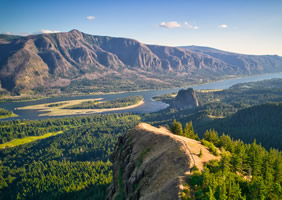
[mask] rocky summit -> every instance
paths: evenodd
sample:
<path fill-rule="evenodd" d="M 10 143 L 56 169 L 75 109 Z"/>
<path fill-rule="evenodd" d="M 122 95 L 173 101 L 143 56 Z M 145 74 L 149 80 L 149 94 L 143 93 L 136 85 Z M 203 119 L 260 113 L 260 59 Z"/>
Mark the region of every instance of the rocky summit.
<path fill-rule="evenodd" d="M 185 187 L 184 184 L 184 178 L 191 173 L 191 169 L 195 166 L 200 170 L 203 170 L 203 163 L 213 159 L 218 159 L 220 158 L 211 154 L 206 147 L 202 145 L 199 141 L 194 140 L 173 134 L 165 128 L 156 128 L 146 123 L 142 123 L 121 137 L 112 156 L 113 162 L 113 181 L 108 190 L 106 199 L 111 200 L 115 199 L 148 200 L 163 199 L 161 200 L 181 199 L 180 194 Z M 199 156 L 201 149 L 204 155 L 200 158 Z"/>
<path fill-rule="evenodd" d="M 173 102 L 173 107 L 179 109 L 192 109 L 196 107 L 198 107 L 198 99 L 197 99 L 195 91 L 191 88 L 189 88 L 185 90 L 183 89 L 181 89 L 178 93 Z"/>

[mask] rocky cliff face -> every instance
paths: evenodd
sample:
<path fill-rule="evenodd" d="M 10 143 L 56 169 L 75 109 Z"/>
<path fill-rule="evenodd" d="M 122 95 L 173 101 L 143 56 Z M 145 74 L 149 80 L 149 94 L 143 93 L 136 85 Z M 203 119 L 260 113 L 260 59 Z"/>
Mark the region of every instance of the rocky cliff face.
<path fill-rule="evenodd" d="M 172 134 L 171 132 L 164 128 L 156 128 L 144 123 L 141 123 L 135 128 L 120 138 L 113 155 L 113 182 L 109 188 L 108 188 L 107 199 L 110 200 L 117 198 L 117 197 L 127 199 L 142 199 L 151 200 L 161 199 L 163 200 L 180 199 L 180 195 L 183 188 L 183 184 L 184 176 L 189 175 L 191 169 L 195 164 L 201 171 L 203 168 L 203 163 L 213 159 L 219 159 L 211 154 L 208 150 L 197 141 Z M 202 149 L 203 157 L 199 158 L 200 149 Z"/>
<path fill-rule="evenodd" d="M 185 90 L 183 89 L 179 91 L 173 102 L 173 107 L 177 108 L 178 109 L 192 109 L 199 106 L 198 101 L 198 100 L 196 96 L 195 91 L 191 88 L 189 88 Z"/>
<path fill-rule="evenodd" d="M 236 54 L 235 56 L 226 58 L 225 52 L 209 53 L 192 49 L 185 49 L 181 48 L 152 45 L 146 45 L 131 39 L 89 35 L 76 30 L 69 31 L 71 32 L 48 34 L 32 35 L 23 37 L 0 35 L 0 79 L 2 87 L 9 91 L 15 90 L 19 91 L 33 89 L 39 87 L 63 87 L 68 85 L 75 81 L 86 79 L 89 80 L 98 80 L 109 76 L 110 81 L 113 77 L 120 80 L 133 76 L 132 82 L 140 85 L 144 85 L 144 81 L 149 81 L 163 85 L 176 79 L 174 77 L 185 77 L 180 80 L 197 80 L 201 78 L 210 78 L 225 75 L 243 75 L 258 73 L 282 71 L 282 58 L 278 56 L 251 56 Z M 173 83 L 176 87 L 180 83 Z"/>

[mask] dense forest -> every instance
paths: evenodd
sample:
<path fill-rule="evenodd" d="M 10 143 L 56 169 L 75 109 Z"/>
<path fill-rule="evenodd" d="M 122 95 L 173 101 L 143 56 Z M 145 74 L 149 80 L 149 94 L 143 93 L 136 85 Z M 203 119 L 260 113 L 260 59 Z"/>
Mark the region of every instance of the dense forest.
<path fill-rule="evenodd" d="M 1 131 L 0 139 L 0 143 L 4 143 L 16 138 L 23 138 L 29 136 L 37 136 L 45 134 L 49 132 L 53 132 L 69 130 L 71 128 L 79 127 L 79 126 L 91 124 L 103 121 L 111 121 L 114 115 L 104 115 L 96 114 L 98 115 L 88 116 L 72 117 L 58 118 L 42 120 L 29 120 L 25 121 L 21 120 L 7 121 L 0 122 L 0 133 Z M 128 118 L 131 119 L 131 117 Z"/>
<path fill-rule="evenodd" d="M 187 177 L 187 189 L 184 190 L 182 194 L 182 199 L 207 199 L 211 200 L 220 199 L 243 199 L 241 200 L 250 199 L 274 199 L 276 200 L 281 199 L 282 193 L 282 152 L 272 148 L 268 151 L 260 145 L 256 144 L 256 140 L 251 144 L 245 144 L 239 140 L 232 140 L 229 136 L 224 134 L 219 137 L 217 132 L 213 130 L 207 130 L 201 142 L 209 148 L 211 152 L 217 155 L 218 153 L 216 147 L 220 149 L 221 153 L 221 161 L 213 160 L 207 163 L 202 173 L 195 168 L 194 169 L 193 174 Z M 181 123 L 174 121 L 171 128 L 174 133 L 190 138 L 195 139 L 195 135 L 191 123 L 186 123 L 185 129 L 182 131 Z"/>
<path fill-rule="evenodd" d="M 0 195 L 0 199 L 99 199 L 104 199 L 105 191 L 112 179 L 111 163 L 108 161 L 119 136 L 135 126 L 139 123 L 140 117 L 136 115 L 126 114 L 107 114 L 105 115 L 97 115 L 85 117 L 77 117 L 57 119 L 58 123 L 72 124 L 76 124 L 77 127 L 69 129 L 62 134 L 44 140 L 40 140 L 30 143 L 12 148 L 8 148 L 0 150 Z M 51 120 L 34 121 L 34 124 L 41 125 L 51 122 L 55 128 L 55 122 Z M 31 123 L 32 125 L 33 121 L 24 121 L 25 124 Z"/>
<path fill-rule="evenodd" d="M 93 101 L 82 102 L 81 104 L 65 107 L 65 109 L 101 109 L 112 108 L 116 108 L 125 107 L 137 104 L 138 103 L 143 100 L 143 97 L 141 96 L 128 96 L 130 97 L 119 98 L 109 101 L 100 102 L 95 100 Z"/>
<path fill-rule="evenodd" d="M 128 114 L 108 114 L 106 115 L 90 116 L 83 119 L 92 119 L 92 123 L 86 124 L 67 130 L 62 134 L 43 140 L 12 148 L 2 149 L 0 153 L 1 160 L 0 165 L 0 199 L 103 199 L 106 189 L 112 180 L 111 163 L 109 159 L 119 137 L 140 122 L 140 116 Z M 255 142 L 251 144 L 245 144 L 239 140 L 233 140 L 228 136 L 224 134 L 219 137 L 216 131 L 208 130 L 201 141 L 217 156 L 218 152 L 215 147 L 219 148 L 221 153 L 222 161 L 214 161 L 207 164 L 203 172 L 195 171 L 192 176 L 186 178 L 190 189 L 183 192 L 183 199 L 229 199 L 259 199 L 263 197 L 267 199 L 278 199 L 281 195 L 282 165 L 281 152 L 274 149 L 266 150 Z M 183 130 L 181 123 L 175 120 L 170 128 L 175 133 L 187 137 L 200 140 L 193 128 L 192 122 L 185 123 Z M 63 118 L 66 122 L 72 119 L 78 123 L 82 122 L 83 117 L 74 117 L 72 118 Z"/>
<path fill-rule="evenodd" d="M 282 97 L 281 80 L 262 81 L 264 82 L 239 84 L 223 91 L 197 92 L 200 106 L 195 109 L 187 109 L 179 110 L 170 107 L 159 112 L 139 115 L 129 114 L 99 114 L 91 116 L 84 116 L 39 120 L 17 120 L 0 122 L 0 142 L 4 143 L 17 138 L 25 138 L 31 136 L 39 136 L 51 132 L 63 131 L 63 133 L 49 138 L 10 148 L 0 149 L 0 199 L 104 199 L 106 189 L 112 181 L 112 165 L 110 157 L 120 136 L 135 126 L 141 121 L 145 121 L 154 125 L 162 125 L 170 129 L 173 133 L 201 141 L 213 154 L 221 156 L 221 160 L 207 163 L 203 172 L 199 172 L 195 167 L 192 176 L 187 177 L 187 189 L 183 190 L 182 199 L 281 199 L 282 193 L 282 170 L 281 135 L 282 103 L 273 103 L 280 102 Z M 169 103 L 173 101 L 175 95 L 168 94 L 154 99 Z"/>
<path fill-rule="evenodd" d="M 212 128 L 220 132 L 226 132 L 230 134 L 233 138 L 240 139 L 247 143 L 251 143 L 253 140 L 253 138 L 256 138 L 257 142 L 262 144 L 265 148 L 273 148 L 282 149 L 281 143 L 282 139 L 282 102 L 280 103 L 271 103 L 255 106 L 240 110 L 232 116 L 226 118 L 220 119 L 216 119 L 207 123 L 203 124 L 196 129 L 202 133 L 207 129 Z"/>

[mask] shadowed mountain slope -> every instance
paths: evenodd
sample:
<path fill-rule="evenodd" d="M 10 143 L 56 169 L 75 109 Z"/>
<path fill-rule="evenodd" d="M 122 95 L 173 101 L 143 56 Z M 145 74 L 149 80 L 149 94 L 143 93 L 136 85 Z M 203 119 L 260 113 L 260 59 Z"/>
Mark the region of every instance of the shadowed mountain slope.
<path fill-rule="evenodd" d="M 76 30 L 68 32 L 24 36 L 26 37 L 0 35 L 0 79 L 2 88 L 17 94 L 37 88 L 62 88 L 72 85 L 76 85 L 73 87 L 86 86 L 98 87 L 101 85 L 107 85 L 109 91 L 113 90 L 111 87 L 118 85 L 125 90 L 128 85 L 137 85 L 140 89 L 176 87 L 201 81 L 201 80 L 218 79 L 219 76 L 232 75 L 246 75 L 260 73 L 282 71 L 282 58 L 277 56 L 252 56 L 237 54 L 233 54 L 216 50 L 203 51 L 193 48 L 189 49 L 151 45 L 146 45 L 135 40 L 131 39 L 89 35 Z"/>

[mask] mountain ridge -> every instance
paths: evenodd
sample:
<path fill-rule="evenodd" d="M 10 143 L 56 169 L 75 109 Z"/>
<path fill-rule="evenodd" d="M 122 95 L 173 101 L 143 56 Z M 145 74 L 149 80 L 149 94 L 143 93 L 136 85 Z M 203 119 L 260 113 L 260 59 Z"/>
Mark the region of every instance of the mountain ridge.
<path fill-rule="evenodd" d="M 199 83 L 199 80 L 211 80 L 218 79 L 219 76 L 238 75 L 246 75 L 271 72 L 278 72 L 282 71 L 282 57 L 262 56 L 257 57 L 239 54 L 236 54 L 236 58 L 232 57 L 228 52 L 220 53 L 175 47 L 152 45 L 147 45 L 132 39 L 118 37 L 100 36 L 86 34 L 74 29 L 69 32 L 65 32 L 23 36 L 8 37 L 4 35 L 0 35 L 0 86 L 7 91 L 15 94 L 19 94 L 40 88 L 53 89 L 61 90 L 72 85 L 72 89 L 83 87 L 90 91 L 101 86 L 100 80 L 103 79 L 107 91 L 113 91 L 112 87 L 118 86 L 123 90 L 128 90 L 128 85 L 135 85 L 143 89 L 176 87 L 194 83 Z M 178 77 L 177 81 L 174 77 Z M 116 82 L 112 82 L 113 78 Z"/>
<path fill-rule="evenodd" d="M 181 193 L 185 187 L 185 177 L 191 174 L 193 168 L 197 168 L 202 171 L 205 163 L 211 160 L 219 160 L 221 156 L 215 156 L 204 146 L 198 141 L 171 133 L 170 131 L 163 127 L 157 128 L 145 123 L 140 123 L 138 126 L 128 132 L 124 135 L 120 137 L 118 143 L 112 156 L 113 160 L 113 181 L 108 190 L 106 200 L 117 199 L 139 199 L 181 199 Z M 199 156 L 202 150 L 203 156 Z"/>

